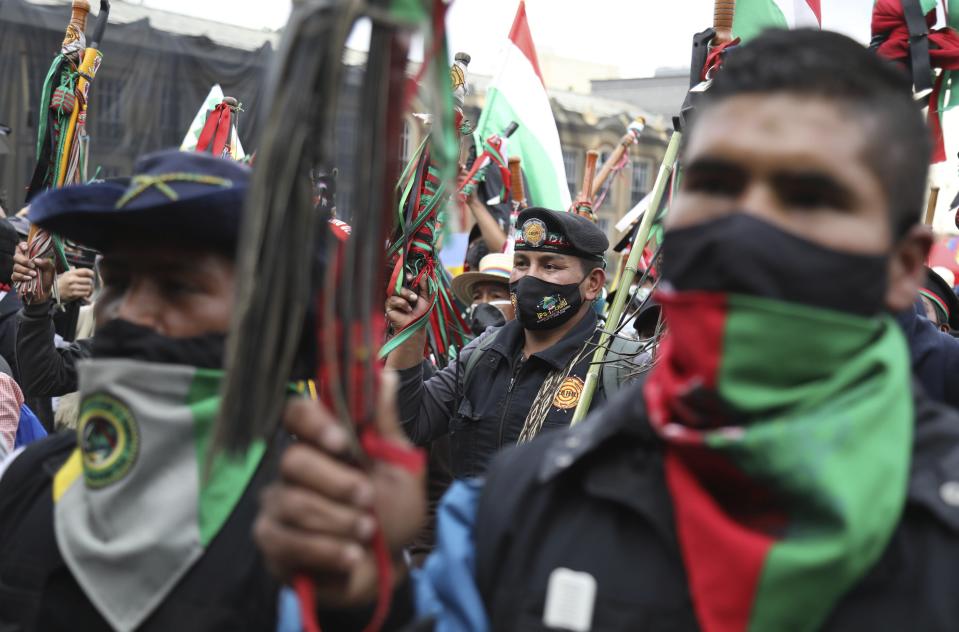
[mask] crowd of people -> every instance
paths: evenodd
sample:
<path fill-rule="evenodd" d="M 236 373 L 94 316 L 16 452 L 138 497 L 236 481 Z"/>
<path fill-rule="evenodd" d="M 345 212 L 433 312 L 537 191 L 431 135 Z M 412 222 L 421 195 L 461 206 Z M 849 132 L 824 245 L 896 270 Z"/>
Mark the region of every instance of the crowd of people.
<path fill-rule="evenodd" d="M 0 222 L 0 630 L 282 630 L 363 631 L 384 602 L 383 630 L 761 631 L 953 630 L 959 616 L 950 578 L 959 573 L 959 377 L 959 299 L 949 284 L 925 265 L 933 236 L 920 222 L 931 150 L 928 130 L 902 72 L 844 35 L 774 30 L 732 50 L 684 129 L 681 184 L 670 205 L 659 255 L 630 291 L 634 306 L 616 337 L 628 364 L 603 364 L 585 421 L 573 424 L 600 336 L 607 322 L 610 241 L 594 221 L 565 209 L 525 208 L 513 219 L 481 190 L 467 201 L 475 221 L 464 272 L 451 281 L 474 339 L 446 364 L 428 356 L 428 328 L 418 329 L 387 355 L 375 426 L 393 448 L 429 450 L 425 471 L 381 460 L 361 468 L 350 437 L 328 404 L 292 390 L 276 432 L 236 454 L 210 453 L 239 274 L 235 263 L 253 167 L 202 152 L 162 151 L 141 158 L 131 176 L 49 191 L 32 200 L 26 216 Z M 402 332 L 430 311 L 426 281 L 394 292 L 383 304 L 390 332 Z M 31 227 L 63 237 L 72 266 L 59 274 L 54 260 L 30 254 Z M 312 600 L 293 588 L 303 576 L 312 581 Z M 383 544 L 393 583 L 383 586 Z"/>

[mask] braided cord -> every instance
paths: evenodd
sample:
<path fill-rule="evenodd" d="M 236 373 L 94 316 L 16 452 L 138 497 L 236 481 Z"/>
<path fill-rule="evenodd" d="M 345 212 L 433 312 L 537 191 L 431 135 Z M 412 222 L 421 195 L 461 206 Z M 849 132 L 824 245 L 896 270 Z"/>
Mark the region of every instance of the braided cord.
<path fill-rule="evenodd" d="M 178 201 L 179 195 L 167 184 L 173 182 L 180 182 L 195 183 L 225 188 L 232 186 L 231 180 L 214 176 L 184 172 L 176 172 L 158 175 L 137 175 L 132 178 L 133 187 L 122 196 L 114 207 L 118 209 L 122 208 L 151 188 L 155 188 L 172 201 Z"/>

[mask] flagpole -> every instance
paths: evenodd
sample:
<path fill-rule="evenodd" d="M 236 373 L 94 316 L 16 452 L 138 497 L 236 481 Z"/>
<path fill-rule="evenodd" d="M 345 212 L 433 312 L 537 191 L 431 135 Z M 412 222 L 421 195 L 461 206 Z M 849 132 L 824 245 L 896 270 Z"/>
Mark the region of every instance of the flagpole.
<path fill-rule="evenodd" d="M 577 423 L 585 417 L 590 407 L 598 383 L 608 346 L 621 319 L 629 296 L 629 290 L 637 272 L 639 262 L 648 239 L 677 160 L 681 141 L 681 132 L 675 130 L 670 138 L 655 184 L 650 203 L 644 214 L 637 236 L 633 244 L 612 305 L 609 311 L 605 326 L 601 334 L 584 382 L 583 391 L 572 419 L 571 426 Z"/>

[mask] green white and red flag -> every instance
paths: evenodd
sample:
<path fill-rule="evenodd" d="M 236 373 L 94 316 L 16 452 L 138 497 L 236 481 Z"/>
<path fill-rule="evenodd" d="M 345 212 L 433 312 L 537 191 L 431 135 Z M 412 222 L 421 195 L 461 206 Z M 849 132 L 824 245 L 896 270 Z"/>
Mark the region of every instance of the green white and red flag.
<path fill-rule="evenodd" d="M 797 28 L 821 28 L 821 0 L 737 0 L 732 34 L 745 42 L 756 37 L 764 30 L 770 28 L 792 29 Z"/>
<path fill-rule="evenodd" d="M 509 139 L 509 155 L 521 158 L 528 185 L 527 194 L 530 206 L 541 206 L 557 210 L 567 210 L 571 203 L 559 137 L 526 14 L 525 3 L 521 0 L 502 56 L 500 69 L 494 77 L 486 96 L 486 103 L 477 126 L 476 135 L 478 145 L 482 146 L 483 140 L 495 134 L 500 134 L 513 122 L 519 123 L 519 128 Z"/>

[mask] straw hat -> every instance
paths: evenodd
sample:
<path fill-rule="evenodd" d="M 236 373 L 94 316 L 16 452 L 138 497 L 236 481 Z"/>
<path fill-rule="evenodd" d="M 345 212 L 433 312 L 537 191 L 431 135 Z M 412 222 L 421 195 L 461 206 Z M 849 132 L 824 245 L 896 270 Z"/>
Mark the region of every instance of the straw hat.
<path fill-rule="evenodd" d="M 472 304 L 472 293 L 474 286 L 480 283 L 493 283 L 508 284 L 513 262 L 513 256 L 505 253 L 492 253 L 483 257 L 480 261 L 478 271 L 465 272 L 453 278 L 451 288 L 458 299 L 466 306 Z"/>

